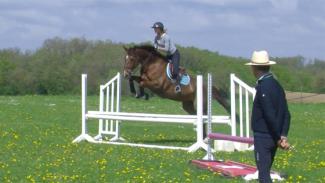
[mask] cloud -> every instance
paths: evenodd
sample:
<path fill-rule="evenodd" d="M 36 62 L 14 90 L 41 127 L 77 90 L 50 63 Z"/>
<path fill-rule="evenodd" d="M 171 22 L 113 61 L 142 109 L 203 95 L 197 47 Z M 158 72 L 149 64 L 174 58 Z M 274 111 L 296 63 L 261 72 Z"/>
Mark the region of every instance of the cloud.
<path fill-rule="evenodd" d="M 298 6 L 298 0 L 270 0 L 271 3 L 273 7 L 274 8 L 279 11 L 282 12 L 286 13 L 294 11 L 296 11 Z"/>
<path fill-rule="evenodd" d="M 322 33 L 324 33 L 325 29 L 325 21 L 324 17 L 312 17 L 311 19 L 313 24 L 319 27 L 323 30 Z"/>
<path fill-rule="evenodd" d="M 241 0 L 183 0 L 185 3 L 185 1 L 188 2 L 192 2 L 202 4 L 218 6 L 222 6 L 237 5 L 245 5 L 254 4 L 259 2 L 259 0 L 243 0 L 245 1 Z"/>

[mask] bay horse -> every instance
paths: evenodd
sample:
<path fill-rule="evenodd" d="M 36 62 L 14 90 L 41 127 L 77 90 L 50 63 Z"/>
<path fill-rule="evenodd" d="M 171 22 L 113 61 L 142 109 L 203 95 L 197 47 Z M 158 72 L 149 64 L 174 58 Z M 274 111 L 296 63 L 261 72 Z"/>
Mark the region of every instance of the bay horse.
<path fill-rule="evenodd" d="M 196 114 L 195 104 L 196 92 L 196 79 L 190 76 L 190 83 L 187 85 L 181 85 L 181 93 L 175 93 L 175 84 L 168 78 L 166 73 L 166 69 L 168 62 L 167 58 L 159 52 L 151 45 L 141 45 L 135 46 L 129 48 L 123 47 L 126 53 L 123 74 L 125 78 L 132 79 L 137 82 L 138 82 L 141 87 L 147 88 L 160 97 L 182 102 L 182 106 L 185 111 L 189 114 L 194 115 Z M 218 101 L 230 115 L 230 106 L 227 100 L 222 96 L 220 91 L 216 87 L 212 86 L 212 97 Z M 207 99 L 206 95 L 207 87 L 203 84 L 203 112 L 206 116 L 207 112 Z M 140 76 L 133 76 L 132 71 L 140 65 Z"/>

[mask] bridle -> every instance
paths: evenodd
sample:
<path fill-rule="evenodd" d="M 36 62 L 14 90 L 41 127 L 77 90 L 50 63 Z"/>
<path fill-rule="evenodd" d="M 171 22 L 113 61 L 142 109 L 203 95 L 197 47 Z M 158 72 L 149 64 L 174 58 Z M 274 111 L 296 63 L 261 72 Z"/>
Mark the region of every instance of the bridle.
<path fill-rule="evenodd" d="M 149 52 L 145 59 L 143 60 L 138 56 L 132 56 L 134 55 L 130 56 L 128 53 L 125 58 L 126 62 L 124 65 L 124 76 L 127 76 L 127 78 L 130 78 L 132 74 L 132 73 L 139 63 L 141 66 L 142 64 L 142 66 L 147 64 L 151 59 L 153 55 L 153 54 Z M 128 68 L 127 66 L 131 65 L 129 64 L 125 64 L 129 62 L 138 62 L 134 64 L 131 64 L 135 67 L 133 68 Z M 135 64 L 136 66 L 134 66 Z"/>

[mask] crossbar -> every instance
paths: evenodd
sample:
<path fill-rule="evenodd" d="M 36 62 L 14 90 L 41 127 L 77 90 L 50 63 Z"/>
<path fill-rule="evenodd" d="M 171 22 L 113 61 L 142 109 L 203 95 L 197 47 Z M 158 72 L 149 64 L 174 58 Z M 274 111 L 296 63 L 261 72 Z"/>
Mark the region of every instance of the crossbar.
<path fill-rule="evenodd" d="M 147 144 L 132 143 L 122 142 L 106 141 L 93 141 L 93 143 L 106 144 L 118 145 L 125 146 L 137 147 L 150 148 L 166 149 L 175 150 L 182 150 L 189 151 L 190 147 L 186 147 L 172 146 L 165 146 L 161 145 Z"/>
<path fill-rule="evenodd" d="M 197 115 L 180 115 L 160 114 L 138 113 L 116 112 L 107 112 L 93 111 L 89 111 L 86 115 L 87 118 L 104 119 L 120 120 L 135 121 L 159 122 L 181 123 L 196 123 L 197 119 Z M 229 124 L 230 122 L 230 117 L 228 116 L 212 116 L 212 123 L 225 124 Z M 201 117 L 205 120 L 209 117 L 205 115 Z"/>
<path fill-rule="evenodd" d="M 208 136 L 209 138 L 217 140 L 224 140 L 238 142 L 250 144 L 254 144 L 254 140 L 253 138 L 241 137 L 229 135 L 218 133 L 210 133 Z"/>

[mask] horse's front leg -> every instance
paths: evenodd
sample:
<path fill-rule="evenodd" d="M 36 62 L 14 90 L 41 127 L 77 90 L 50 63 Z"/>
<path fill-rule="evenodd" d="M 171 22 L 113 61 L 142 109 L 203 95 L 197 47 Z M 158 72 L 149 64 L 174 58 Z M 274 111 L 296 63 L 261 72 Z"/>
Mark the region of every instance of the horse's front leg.
<path fill-rule="evenodd" d="M 138 83 L 142 82 L 140 81 L 142 80 L 140 76 L 136 76 L 132 75 L 131 77 L 130 75 L 129 81 L 133 81 L 131 82 L 136 81 Z"/>
<path fill-rule="evenodd" d="M 141 87 L 144 87 L 152 85 L 152 83 L 149 79 L 148 77 L 144 76 L 131 76 L 129 79 L 129 81 L 133 81 L 131 82 L 136 81 L 138 84 L 139 82 L 139 86 Z"/>
<path fill-rule="evenodd" d="M 145 87 L 150 87 L 151 85 L 151 87 L 155 85 L 156 85 L 156 81 L 152 80 L 145 75 L 142 75 L 141 77 L 141 81 L 139 82 L 140 84 L 140 86 Z"/>

